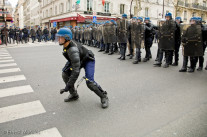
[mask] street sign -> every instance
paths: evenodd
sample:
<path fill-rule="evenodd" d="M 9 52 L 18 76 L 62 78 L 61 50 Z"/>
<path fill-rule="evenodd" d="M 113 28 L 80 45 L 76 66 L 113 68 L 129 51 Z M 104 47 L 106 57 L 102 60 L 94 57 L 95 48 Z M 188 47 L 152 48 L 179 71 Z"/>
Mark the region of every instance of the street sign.
<path fill-rule="evenodd" d="M 93 16 L 93 23 L 96 23 L 97 21 L 97 17 L 95 16 Z"/>
<path fill-rule="evenodd" d="M 57 27 L 57 22 L 53 22 L 53 26 L 54 28 Z"/>
<path fill-rule="evenodd" d="M 0 14 L 9 14 L 9 12 L 7 11 L 0 11 Z"/>

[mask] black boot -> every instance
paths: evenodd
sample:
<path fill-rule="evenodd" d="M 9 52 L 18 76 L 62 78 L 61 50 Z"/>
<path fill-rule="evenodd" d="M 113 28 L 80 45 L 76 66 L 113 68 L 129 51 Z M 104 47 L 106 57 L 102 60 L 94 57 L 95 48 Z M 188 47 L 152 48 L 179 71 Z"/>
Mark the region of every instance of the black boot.
<path fill-rule="evenodd" d="M 203 69 L 203 67 L 199 67 L 198 66 L 197 71 L 202 71 Z"/>
<path fill-rule="evenodd" d="M 183 67 L 178 71 L 181 72 L 186 72 L 187 71 L 188 57 L 185 57 L 184 55 L 183 60 Z"/>
<path fill-rule="evenodd" d="M 87 81 L 87 85 L 89 89 L 93 91 L 95 94 L 99 96 L 101 100 L 102 108 L 107 108 L 108 106 L 108 102 L 109 100 L 107 96 L 107 92 L 102 89 L 97 83 L 91 81 Z"/>
<path fill-rule="evenodd" d="M 196 70 L 193 68 L 189 68 L 188 71 L 190 73 L 192 73 Z"/>
<path fill-rule="evenodd" d="M 169 66 L 168 62 L 167 64 L 166 62 L 163 67 L 164 68 L 168 68 Z"/>
<path fill-rule="evenodd" d="M 77 100 L 79 97 L 79 95 L 78 95 L 76 90 L 72 90 L 68 92 L 70 92 L 70 96 L 69 94 L 68 98 L 64 99 L 64 102 L 69 102 Z"/>
<path fill-rule="evenodd" d="M 119 59 L 121 60 L 125 60 L 125 57 L 123 56 Z"/>
<path fill-rule="evenodd" d="M 150 58 L 145 58 L 144 57 L 143 62 L 147 62 L 149 59 Z"/>
<path fill-rule="evenodd" d="M 138 64 L 139 62 L 140 61 L 136 60 L 132 63 L 134 64 Z"/>
<path fill-rule="evenodd" d="M 129 59 L 133 59 L 133 55 L 130 55 Z"/>
<path fill-rule="evenodd" d="M 175 62 L 171 65 L 174 66 L 178 66 L 178 62 Z"/>

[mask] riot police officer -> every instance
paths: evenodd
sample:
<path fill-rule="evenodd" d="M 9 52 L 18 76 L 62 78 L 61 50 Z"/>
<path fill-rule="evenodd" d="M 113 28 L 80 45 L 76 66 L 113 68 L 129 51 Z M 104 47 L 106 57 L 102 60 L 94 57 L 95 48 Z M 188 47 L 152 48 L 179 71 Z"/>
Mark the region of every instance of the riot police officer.
<path fill-rule="evenodd" d="M 42 38 L 42 31 L 40 27 L 41 26 L 38 26 L 38 30 L 36 32 L 38 40 L 38 42 L 41 42 Z"/>
<path fill-rule="evenodd" d="M 203 46 L 203 55 L 198 57 L 197 58 L 198 61 L 196 62 L 199 62 L 199 67 L 197 69 L 198 71 L 202 71 L 203 70 L 204 56 L 206 48 L 206 46 L 207 42 L 206 44 L 207 36 L 207 27 L 202 24 L 202 22 L 203 22 L 201 17 L 197 17 L 198 19 L 197 20 L 199 21 L 197 21 L 199 25 L 201 25 L 202 30 L 202 34 Z"/>
<path fill-rule="evenodd" d="M 181 28 L 182 18 L 181 17 L 177 17 L 175 18 L 176 24 L 175 39 L 175 48 L 174 53 L 175 55 L 174 60 L 174 64 L 173 62 L 172 66 L 178 66 L 179 56 L 179 51 L 181 43 Z M 172 54 L 171 56 L 173 56 Z"/>
<path fill-rule="evenodd" d="M 33 26 L 32 25 L 30 33 L 32 40 L 32 42 L 33 44 L 36 38 L 36 33 Z"/>
<path fill-rule="evenodd" d="M 151 53 L 151 49 L 150 49 L 152 46 L 154 37 L 153 32 L 153 25 L 152 25 L 149 17 L 145 17 L 145 21 L 144 19 L 145 25 L 145 48 L 146 54 L 144 60 L 143 58 L 143 62 L 147 62 L 151 57 L 152 56 Z"/>
<path fill-rule="evenodd" d="M 164 52 L 165 54 L 166 61 L 164 66 L 162 67 L 167 68 L 168 68 L 170 64 L 170 57 L 172 52 L 175 48 L 175 34 L 176 26 L 175 22 L 172 18 L 172 14 L 167 12 L 165 16 L 166 20 L 163 24 L 159 23 L 159 34 L 158 32 L 159 37 L 159 41 L 158 45 L 159 49 L 159 57 L 158 62 L 157 62 L 153 65 L 160 67 L 162 63 L 163 55 Z"/>
<path fill-rule="evenodd" d="M 48 41 L 49 31 L 46 26 L 44 30 L 43 29 L 44 41 L 47 42 Z"/>
<path fill-rule="evenodd" d="M 117 39 L 120 46 L 120 50 L 121 56 L 117 59 L 124 60 L 125 60 L 126 51 L 127 47 L 127 43 L 128 37 L 127 33 L 128 27 L 127 14 L 123 14 L 122 17 L 122 19 L 118 21 L 117 22 Z"/>
<path fill-rule="evenodd" d="M 131 44 L 133 44 L 134 45 L 136 49 L 136 53 L 135 60 L 133 63 L 134 64 L 138 64 L 138 62 L 141 62 L 141 49 L 142 45 L 144 42 L 144 35 L 145 37 L 144 32 L 145 32 L 144 28 L 143 19 L 142 17 L 138 17 L 137 23 L 133 23 L 133 26 L 130 28 L 133 28 L 129 30 L 131 30 Z"/>
<path fill-rule="evenodd" d="M 14 37 L 15 33 L 13 28 L 12 27 L 11 25 L 9 31 L 8 29 L 9 33 L 9 42 L 11 45 L 11 40 L 13 40 L 13 44 L 15 42 Z"/>
<path fill-rule="evenodd" d="M 23 34 L 23 38 L 25 42 L 26 44 L 29 36 L 28 35 L 28 31 L 25 25 L 23 31 L 22 29 Z"/>
<path fill-rule="evenodd" d="M 195 71 L 195 70 L 197 59 L 198 56 L 202 56 L 203 54 L 203 49 L 202 32 L 202 28 L 200 24 L 198 24 L 198 19 L 196 17 L 192 17 L 190 20 L 190 25 L 189 27 L 185 27 L 188 29 L 183 32 L 182 41 L 184 48 L 184 53 L 183 66 L 179 72 L 185 72 L 187 71 L 188 57 L 190 57 L 190 64 L 191 64 L 189 69 L 188 70 L 189 73 L 191 73 Z"/>
<path fill-rule="evenodd" d="M 62 76 L 63 79 L 66 85 L 66 87 L 65 88 L 60 90 L 61 94 L 69 91 L 70 94 L 68 98 L 63 101 L 68 102 L 76 100 L 80 97 L 75 89 L 74 85 L 79 76 L 81 68 L 85 68 L 85 77 L 86 83 L 89 89 L 91 90 L 99 96 L 101 100 L 102 108 L 107 108 L 108 106 L 108 101 L 107 92 L 102 89 L 95 81 L 94 78 L 95 62 L 95 58 L 93 53 L 89 50 L 84 47 L 80 44 L 73 41 L 72 38 L 72 33 L 69 29 L 65 28 L 61 28 L 57 34 L 59 38 L 59 44 L 64 46 L 63 47 L 63 54 L 68 61 L 63 69 Z"/>

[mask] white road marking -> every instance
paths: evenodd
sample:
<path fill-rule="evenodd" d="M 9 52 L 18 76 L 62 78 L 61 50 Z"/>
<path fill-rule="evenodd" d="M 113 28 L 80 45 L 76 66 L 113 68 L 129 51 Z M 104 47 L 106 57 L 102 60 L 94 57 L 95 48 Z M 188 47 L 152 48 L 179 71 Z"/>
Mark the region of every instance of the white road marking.
<path fill-rule="evenodd" d="M 0 123 L 2 123 L 15 120 L 28 117 L 31 116 L 32 116 L 44 113 L 46 112 L 44 108 L 40 102 L 39 100 L 37 101 L 36 101 L 20 104 L 15 105 L 6 107 L 0 108 Z"/>
<path fill-rule="evenodd" d="M 5 89 L 0 89 L 0 98 L 5 97 L 18 95 L 28 93 L 34 92 L 30 85 L 25 85 L 27 86 L 22 86 L 9 88 Z"/>
<path fill-rule="evenodd" d="M 55 128 L 48 129 L 40 132 L 36 134 L 33 134 L 25 136 L 23 137 L 62 137 L 57 128 L 53 127 Z"/>
<path fill-rule="evenodd" d="M 7 59 L 12 59 L 12 57 L 0 57 L 0 60 Z"/>
<path fill-rule="evenodd" d="M 1 55 L 0 53 L 0 57 L 11 57 L 9 54 L 5 55 Z"/>
<path fill-rule="evenodd" d="M 19 72 L 22 71 L 18 68 L 13 68 L 9 69 L 0 69 L 0 74 L 9 73 L 15 72 Z"/>
<path fill-rule="evenodd" d="M 12 82 L 17 81 L 26 80 L 25 76 L 23 75 L 17 75 L 13 76 L 5 77 L 0 77 L 0 84 L 3 83 Z"/>
<path fill-rule="evenodd" d="M 0 63 L 13 62 L 15 61 L 12 59 L 8 59 L 10 60 L 0 60 Z"/>
<path fill-rule="evenodd" d="M 17 66 L 17 64 L 15 63 L 10 63 L 8 64 L 0 64 L 0 68 L 5 67 Z"/>

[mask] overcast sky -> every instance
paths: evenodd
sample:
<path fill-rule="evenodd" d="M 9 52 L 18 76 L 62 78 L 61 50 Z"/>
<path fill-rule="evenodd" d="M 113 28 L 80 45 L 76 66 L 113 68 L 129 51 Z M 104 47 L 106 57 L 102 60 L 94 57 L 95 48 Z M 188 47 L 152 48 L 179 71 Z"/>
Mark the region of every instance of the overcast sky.
<path fill-rule="evenodd" d="M 12 5 L 12 7 L 15 7 L 18 1 L 19 0 L 8 0 Z"/>

